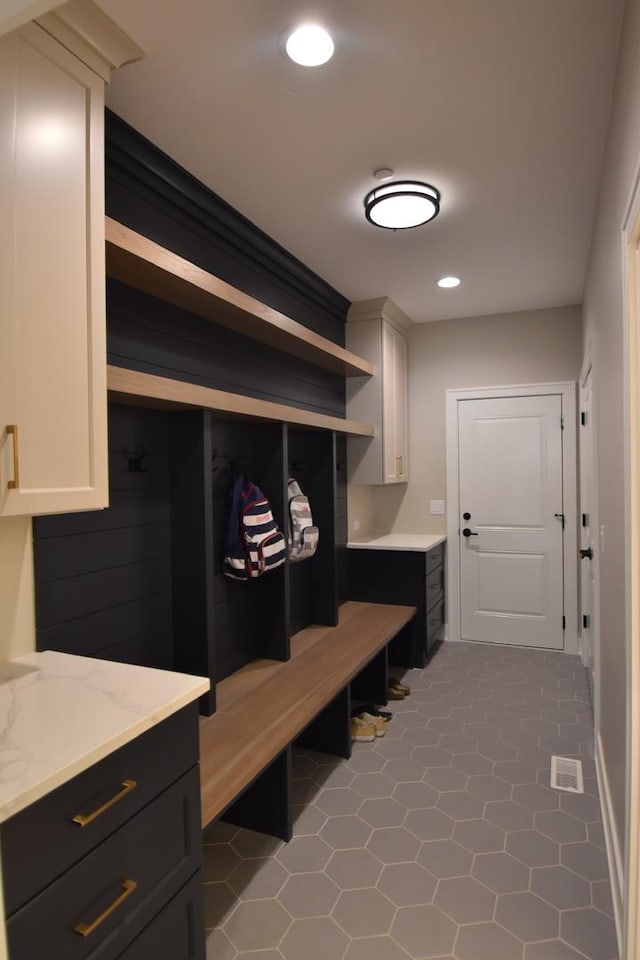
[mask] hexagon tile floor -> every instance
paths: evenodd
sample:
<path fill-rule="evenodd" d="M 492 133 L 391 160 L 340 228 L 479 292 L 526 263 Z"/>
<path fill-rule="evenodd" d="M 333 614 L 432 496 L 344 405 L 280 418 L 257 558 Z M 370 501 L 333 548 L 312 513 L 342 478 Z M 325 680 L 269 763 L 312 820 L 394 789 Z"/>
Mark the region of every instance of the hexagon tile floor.
<path fill-rule="evenodd" d="M 289 844 L 220 822 L 204 834 L 205 914 L 209 960 L 523 960 L 614 960 L 617 956 L 608 874 L 592 749 L 592 715 L 585 673 L 577 658 L 555 653 L 465 643 L 443 645 L 426 669 L 404 674 L 413 692 L 406 700 L 391 704 L 394 716 L 383 739 L 355 745 L 350 761 L 295 751 L 295 836 Z M 586 793 L 579 795 L 549 789 L 551 754 L 582 758 Z"/>

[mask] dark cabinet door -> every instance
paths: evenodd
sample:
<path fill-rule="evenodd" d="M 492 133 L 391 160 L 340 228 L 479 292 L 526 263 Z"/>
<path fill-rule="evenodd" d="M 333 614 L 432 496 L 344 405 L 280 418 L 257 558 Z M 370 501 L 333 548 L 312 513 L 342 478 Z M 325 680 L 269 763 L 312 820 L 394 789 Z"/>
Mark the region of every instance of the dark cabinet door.
<path fill-rule="evenodd" d="M 10 917 L 6 925 L 11 960 L 33 960 L 42 956 L 65 960 L 114 960 L 199 868 L 201 855 L 199 778 L 196 766 L 45 890 Z"/>

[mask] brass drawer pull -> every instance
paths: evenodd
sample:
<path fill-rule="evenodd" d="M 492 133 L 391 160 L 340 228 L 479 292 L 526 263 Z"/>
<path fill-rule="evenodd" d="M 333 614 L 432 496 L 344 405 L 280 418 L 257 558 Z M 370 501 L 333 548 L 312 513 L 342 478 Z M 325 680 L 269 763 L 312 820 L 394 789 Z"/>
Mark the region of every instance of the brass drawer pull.
<path fill-rule="evenodd" d="M 136 881 L 132 880 L 125 880 L 122 884 L 122 891 L 112 903 L 97 917 L 90 923 L 79 923 L 74 927 L 74 931 L 83 937 L 88 937 L 136 890 L 138 885 Z"/>
<path fill-rule="evenodd" d="M 13 436 L 13 479 L 9 481 L 7 485 L 9 489 L 19 489 L 19 459 L 18 436 L 18 428 L 17 424 L 6 426 L 7 434 Z"/>
<path fill-rule="evenodd" d="M 137 787 L 137 781 L 130 779 L 126 779 L 121 782 L 121 789 L 110 799 L 91 813 L 86 815 L 80 814 L 74 816 L 71 821 L 82 827 L 84 827 L 96 819 Z"/>

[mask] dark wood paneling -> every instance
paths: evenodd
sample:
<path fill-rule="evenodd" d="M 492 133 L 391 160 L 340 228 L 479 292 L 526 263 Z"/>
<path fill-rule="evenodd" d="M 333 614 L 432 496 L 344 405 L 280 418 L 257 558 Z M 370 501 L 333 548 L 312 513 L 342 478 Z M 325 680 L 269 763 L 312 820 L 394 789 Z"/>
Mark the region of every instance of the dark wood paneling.
<path fill-rule="evenodd" d="M 108 215 L 175 252 L 344 347 L 344 321 L 349 304 L 343 296 L 160 150 L 113 113 L 106 111 L 106 207 Z"/>
<path fill-rule="evenodd" d="M 38 543 L 50 537 L 54 538 L 106 531 L 110 532 L 117 529 L 156 524 L 167 524 L 170 518 L 169 505 L 165 487 L 164 488 L 110 490 L 109 501 L 110 509 L 69 514 L 62 514 L 35 518 L 34 522 L 37 526 Z M 110 411 L 110 418 L 117 408 Z M 116 452 L 116 456 L 122 455 Z"/>
<path fill-rule="evenodd" d="M 275 402 L 283 402 L 321 413 L 340 416 L 345 411 L 344 379 L 204 319 L 183 311 L 115 281 L 109 281 L 107 306 L 108 324 L 108 360 L 112 364 Z"/>
<path fill-rule="evenodd" d="M 258 656 L 286 660 L 289 654 L 288 638 L 289 634 L 287 591 L 288 587 L 285 568 L 280 567 L 253 581 L 237 581 L 227 578 L 222 572 L 232 484 L 239 471 L 256 484 L 269 500 L 276 523 L 283 529 L 285 518 L 285 441 L 284 427 L 280 424 L 246 423 L 213 419 L 211 423 L 212 462 L 210 467 L 213 504 L 213 586 L 215 601 L 215 679 L 220 680 Z"/>
<path fill-rule="evenodd" d="M 337 624 L 338 599 L 335 560 L 336 519 L 335 514 L 335 438 L 333 433 L 288 429 L 288 476 L 297 480 L 310 503 L 314 523 L 319 529 L 319 547 L 313 557 L 289 565 L 290 589 L 291 630 L 295 633 L 312 623 L 332 626 Z"/>
<path fill-rule="evenodd" d="M 312 622 L 335 623 L 338 598 L 346 599 L 346 509 L 345 442 L 328 433 L 288 432 L 283 425 L 222 420 L 205 413 L 176 414 L 115 405 L 110 409 L 110 508 L 103 511 L 36 519 L 35 524 L 37 647 L 198 672 L 219 680 L 256 657 L 288 658 L 290 633 Z M 112 113 L 107 114 L 106 160 L 107 214 L 342 346 L 348 301 Z M 344 415 L 345 393 L 343 379 L 111 280 L 108 285 L 108 350 L 111 363 L 332 415 Z M 229 487 L 234 470 L 240 469 L 263 489 L 281 526 L 285 527 L 287 470 L 296 457 L 304 463 L 297 475 L 310 499 L 321 534 L 317 556 L 290 568 L 284 566 L 252 583 L 233 582 L 222 575 Z"/>
<path fill-rule="evenodd" d="M 339 603 L 345 602 L 349 597 L 349 589 L 347 559 L 348 525 L 347 504 L 347 482 L 346 453 L 347 439 L 343 436 L 336 436 L 336 571 Z"/>
<path fill-rule="evenodd" d="M 37 609 L 39 627 L 43 628 L 72 619 L 77 619 L 121 603 L 171 590 L 170 568 L 164 557 L 76 576 L 65 580 L 39 582 Z"/>
<path fill-rule="evenodd" d="M 100 531 L 100 551 L 96 552 L 96 532 L 39 540 L 35 543 L 40 584 L 99 572 L 108 568 L 136 564 L 166 556 L 170 548 L 169 533 L 166 522 L 141 526 L 134 526 Z"/>
<path fill-rule="evenodd" d="M 173 643 L 170 629 L 172 613 L 170 592 L 152 594 L 127 603 L 119 603 L 93 614 L 46 627 L 41 627 L 36 603 L 38 650 L 51 649 L 78 655 L 90 656 L 150 666 L 173 668 Z M 136 651 L 136 657 L 130 660 L 119 651 L 123 643 L 131 652 Z M 40 586 L 36 584 L 36 600 L 40 592 Z"/>
<path fill-rule="evenodd" d="M 171 551 L 168 414 L 112 405 L 109 414 L 110 508 L 102 511 L 37 518 L 34 522 L 37 642 L 38 649 L 49 649 L 165 668 L 174 667 L 171 594 Z"/>
<path fill-rule="evenodd" d="M 211 484 L 211 461 L 212 457 L 210 416 L 205 411 L 172 414 L 169 421 L 170 443 L 172 583 L 175 668 L 183 672 L 206 676 L 213 680 L 214 673 L 213 568 L 212 552 L 213 530 L 213 510 Z M 203 713 L 211 714 L 215 708 L 215 691 L 213 687 L 201 698 Z"/>

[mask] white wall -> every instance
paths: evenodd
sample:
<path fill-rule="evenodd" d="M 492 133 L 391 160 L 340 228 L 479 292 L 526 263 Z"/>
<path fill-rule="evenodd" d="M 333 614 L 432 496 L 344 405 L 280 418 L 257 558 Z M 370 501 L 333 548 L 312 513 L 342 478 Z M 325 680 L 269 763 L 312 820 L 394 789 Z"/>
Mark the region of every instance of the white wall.
<path fill-rule="evenodd" d="M 35 650 L 34 595 L 33 576 L 32 533 L 30 518 L 0 518 L 0 661 L 24 655 Z"/>
<path fill-rule="evenodd" d="M 596 337 L 595 378 L 597 393 L 594 423 L 599 476 L 599 520 L 604 529 L 604 548 L 600 553 L 600 631 L 601 635 L 600 704 L 601 743 L 615 826 L 620 840 L 624 840 L 625 822 L 626 678 L 627 661 L 625 639 L 625 556 L 623 400 L 623 341 L 624 331 L 621 234 L 627 203 L 630 198 L 640 161 L 640 0 L 628 0 L 622 34 L 620 58 L 607 148 L 584 298 L 584 318 L 586 334 L 594 332 Z"/>
<path fill-rule="evenodd" d="M 410 483 L 384 487 L 349 487 L 349 535 L 355 539 L 372 532 L 424 532 L 437 534 L 446 533 L 446 516 L 432 517 L 429 513 L 429 500 L 446 498 L 445 439 L 445 393 L 446 389 L 572 380 L 579 376 L 582 351 L 581 317 L 579 306 L 564 307 L 414 325 L 410 331 L 409 392 L 410 429 L 409 442 Z M 353 529 L 353 519 L 361 519 L 361 530 L 356 534 Z"/>

